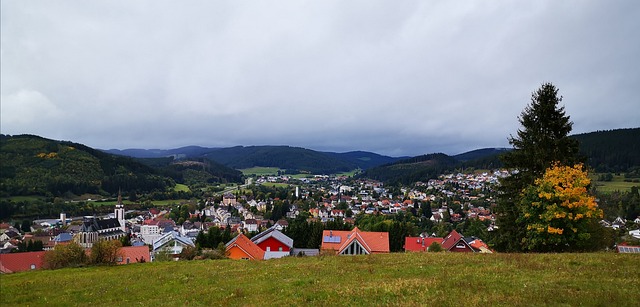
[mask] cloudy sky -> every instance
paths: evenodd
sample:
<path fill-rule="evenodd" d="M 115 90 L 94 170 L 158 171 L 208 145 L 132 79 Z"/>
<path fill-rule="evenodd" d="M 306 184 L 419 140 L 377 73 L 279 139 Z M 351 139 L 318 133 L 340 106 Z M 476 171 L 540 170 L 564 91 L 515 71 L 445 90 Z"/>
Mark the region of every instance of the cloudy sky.
<path fill-rule="evenodd" d="M 70 140 L 98 148 L 172 148 L 189 145 L 213 147 L 244 145 L 287 145 L 334 151 L 365 150 L 395 156 L 441 152 L 453 154 L 484 147 L 508 147 L 507 137 L 519 128 L 517 117 L 529 102 L 531 94 L 545 81 L 555 84 L 564 98 L 563 103 L 574 124 L 574 133 L 640 126 L 640 1 L 625 1 L 171 1 L 34 1 L 2 0 L 1 5 L 1 128 L 2 134 L 35 134 L 59 140 Z"/>

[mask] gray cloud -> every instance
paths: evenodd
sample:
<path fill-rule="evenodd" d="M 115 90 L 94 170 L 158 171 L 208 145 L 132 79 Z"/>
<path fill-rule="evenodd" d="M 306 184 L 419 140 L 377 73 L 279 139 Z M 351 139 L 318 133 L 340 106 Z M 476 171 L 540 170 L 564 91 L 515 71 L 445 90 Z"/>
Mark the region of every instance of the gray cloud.
<path fill-rule="evenodd" d="M 354 2 L 332 1 L 250 2 L 90 1 L 1 1 L 1 53 L 1 129 L 4 134 L 32 133 L 52 138 L 77 141 L 97 148 L 168 148 L 186 145 L 218 146 L 280 144 L 335 151 L 366 150 L 393 155 L 415 155 L 434 152 L 454 154 L 481 147 L 508 146 L 507 137 L 518 129 L 517 117 L 529 101 L 531 93 L 544 82 L 552 82 L 559 87 L 576 133 L 639 126 L 637 89 L 640 82 L 637 56 L 640 52 L 636 31 L 640 26 L 640 6 L 634 1 L 536 1 L 531 3 L 456 1 L 373 1 Z"/>

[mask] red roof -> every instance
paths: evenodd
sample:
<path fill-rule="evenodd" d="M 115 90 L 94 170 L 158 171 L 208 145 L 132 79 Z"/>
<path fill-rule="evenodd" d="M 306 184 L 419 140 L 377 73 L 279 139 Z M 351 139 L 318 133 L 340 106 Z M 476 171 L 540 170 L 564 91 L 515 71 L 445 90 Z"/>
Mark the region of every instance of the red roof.
<path fill-rule="evenodd" d="M 405 251 L 416 251 L 414 252 L 426 251 L 429 246 L 435 242 L 442 245 L 443 238 L 434 237 L 430 238 L 414 237 L 405 237 Z"/>
<path fill-rule="evenodd" d="M 145 246 L 127 246 L 121 248 L 122 260 L 117 263 L 119 264 L 136 263 L 141 261 L 150 262 L 150 252 L 148 246 L 144 245 Z M 129 261 L 126 260 L 129 259 Z"/>
<path fill-rule="evenodd" d="M 389 242 L 389 236 L 388 232 L 363 232 L 356 227 L 350 231 L 326 230 L 323 231 L 323 239 L 321 249 L 330 249 L 334 250 L 339 254 L 346 248 L 348 247 L 350 243 L 356 240 L 370 253 L 390 253 Z"/>
<path fill-rule="evenodd" d="M 23 271 L 27 271 L 33 269 L 41 269 L 42 267 L 45 251 L 39 251 L 35 252 L 14 253 L 4 254 L 0 254 L 0 273 L 11 273 Z"/>
<path fill-rule="evenodd" d="M 450 250 L 462 237 L 456 230 L 453 230 L 450 234 L 446 236 L 442 242 L 442 247 L 446 250 Z"/>

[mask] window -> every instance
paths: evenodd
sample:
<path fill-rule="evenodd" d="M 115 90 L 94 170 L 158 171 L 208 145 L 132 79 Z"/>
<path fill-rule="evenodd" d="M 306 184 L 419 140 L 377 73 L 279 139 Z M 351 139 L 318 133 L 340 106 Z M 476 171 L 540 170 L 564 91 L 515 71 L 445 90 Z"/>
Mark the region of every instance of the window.
<path fill-rule="evenodd" d="M 271 251 L 271 248 L 268 246 L 266 250 L 267 251 Z"/>
<path fill-rule="evenodd" d="M 117 257 L 116 261 L 118 262 L 122 262 L 123 260 L 124 259 L 120 256 L 118 257 Z"/>
<path fill-rule="evenodd" d="M 463 244 L 458 244 L 457 243 L 456 248 L 463 249 L 465 248 L 465 245 Z"/>
<path fill-rule="evenodd" d="M 281 247 L 279 247 L 279 251 L 283 251 L 283 248 Z"/>
<path fill-rule="evenodd" d="M 30 267 L 31 270 L 35 270 L 36 269 L 36 265 L 35 264 L 31 264 Z"/>

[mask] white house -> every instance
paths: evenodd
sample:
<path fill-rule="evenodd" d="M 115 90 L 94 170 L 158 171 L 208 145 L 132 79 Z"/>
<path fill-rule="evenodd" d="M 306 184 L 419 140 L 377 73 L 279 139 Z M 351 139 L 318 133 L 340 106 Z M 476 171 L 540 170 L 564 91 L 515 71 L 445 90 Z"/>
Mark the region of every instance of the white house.
<path fill-rule="evenodd" d="M 183 248 L 188 246 L 195 247 L 195 245 L 191 238 L 185 237 L 180 236 L 178 232 L 174 231 L 165 233 L 157 239 L 153 241 L 152 258 L 155 259 L 155 255 L 161 252 L 165 252 L 171 255 L 175 258 L 182 252 Z"/>

